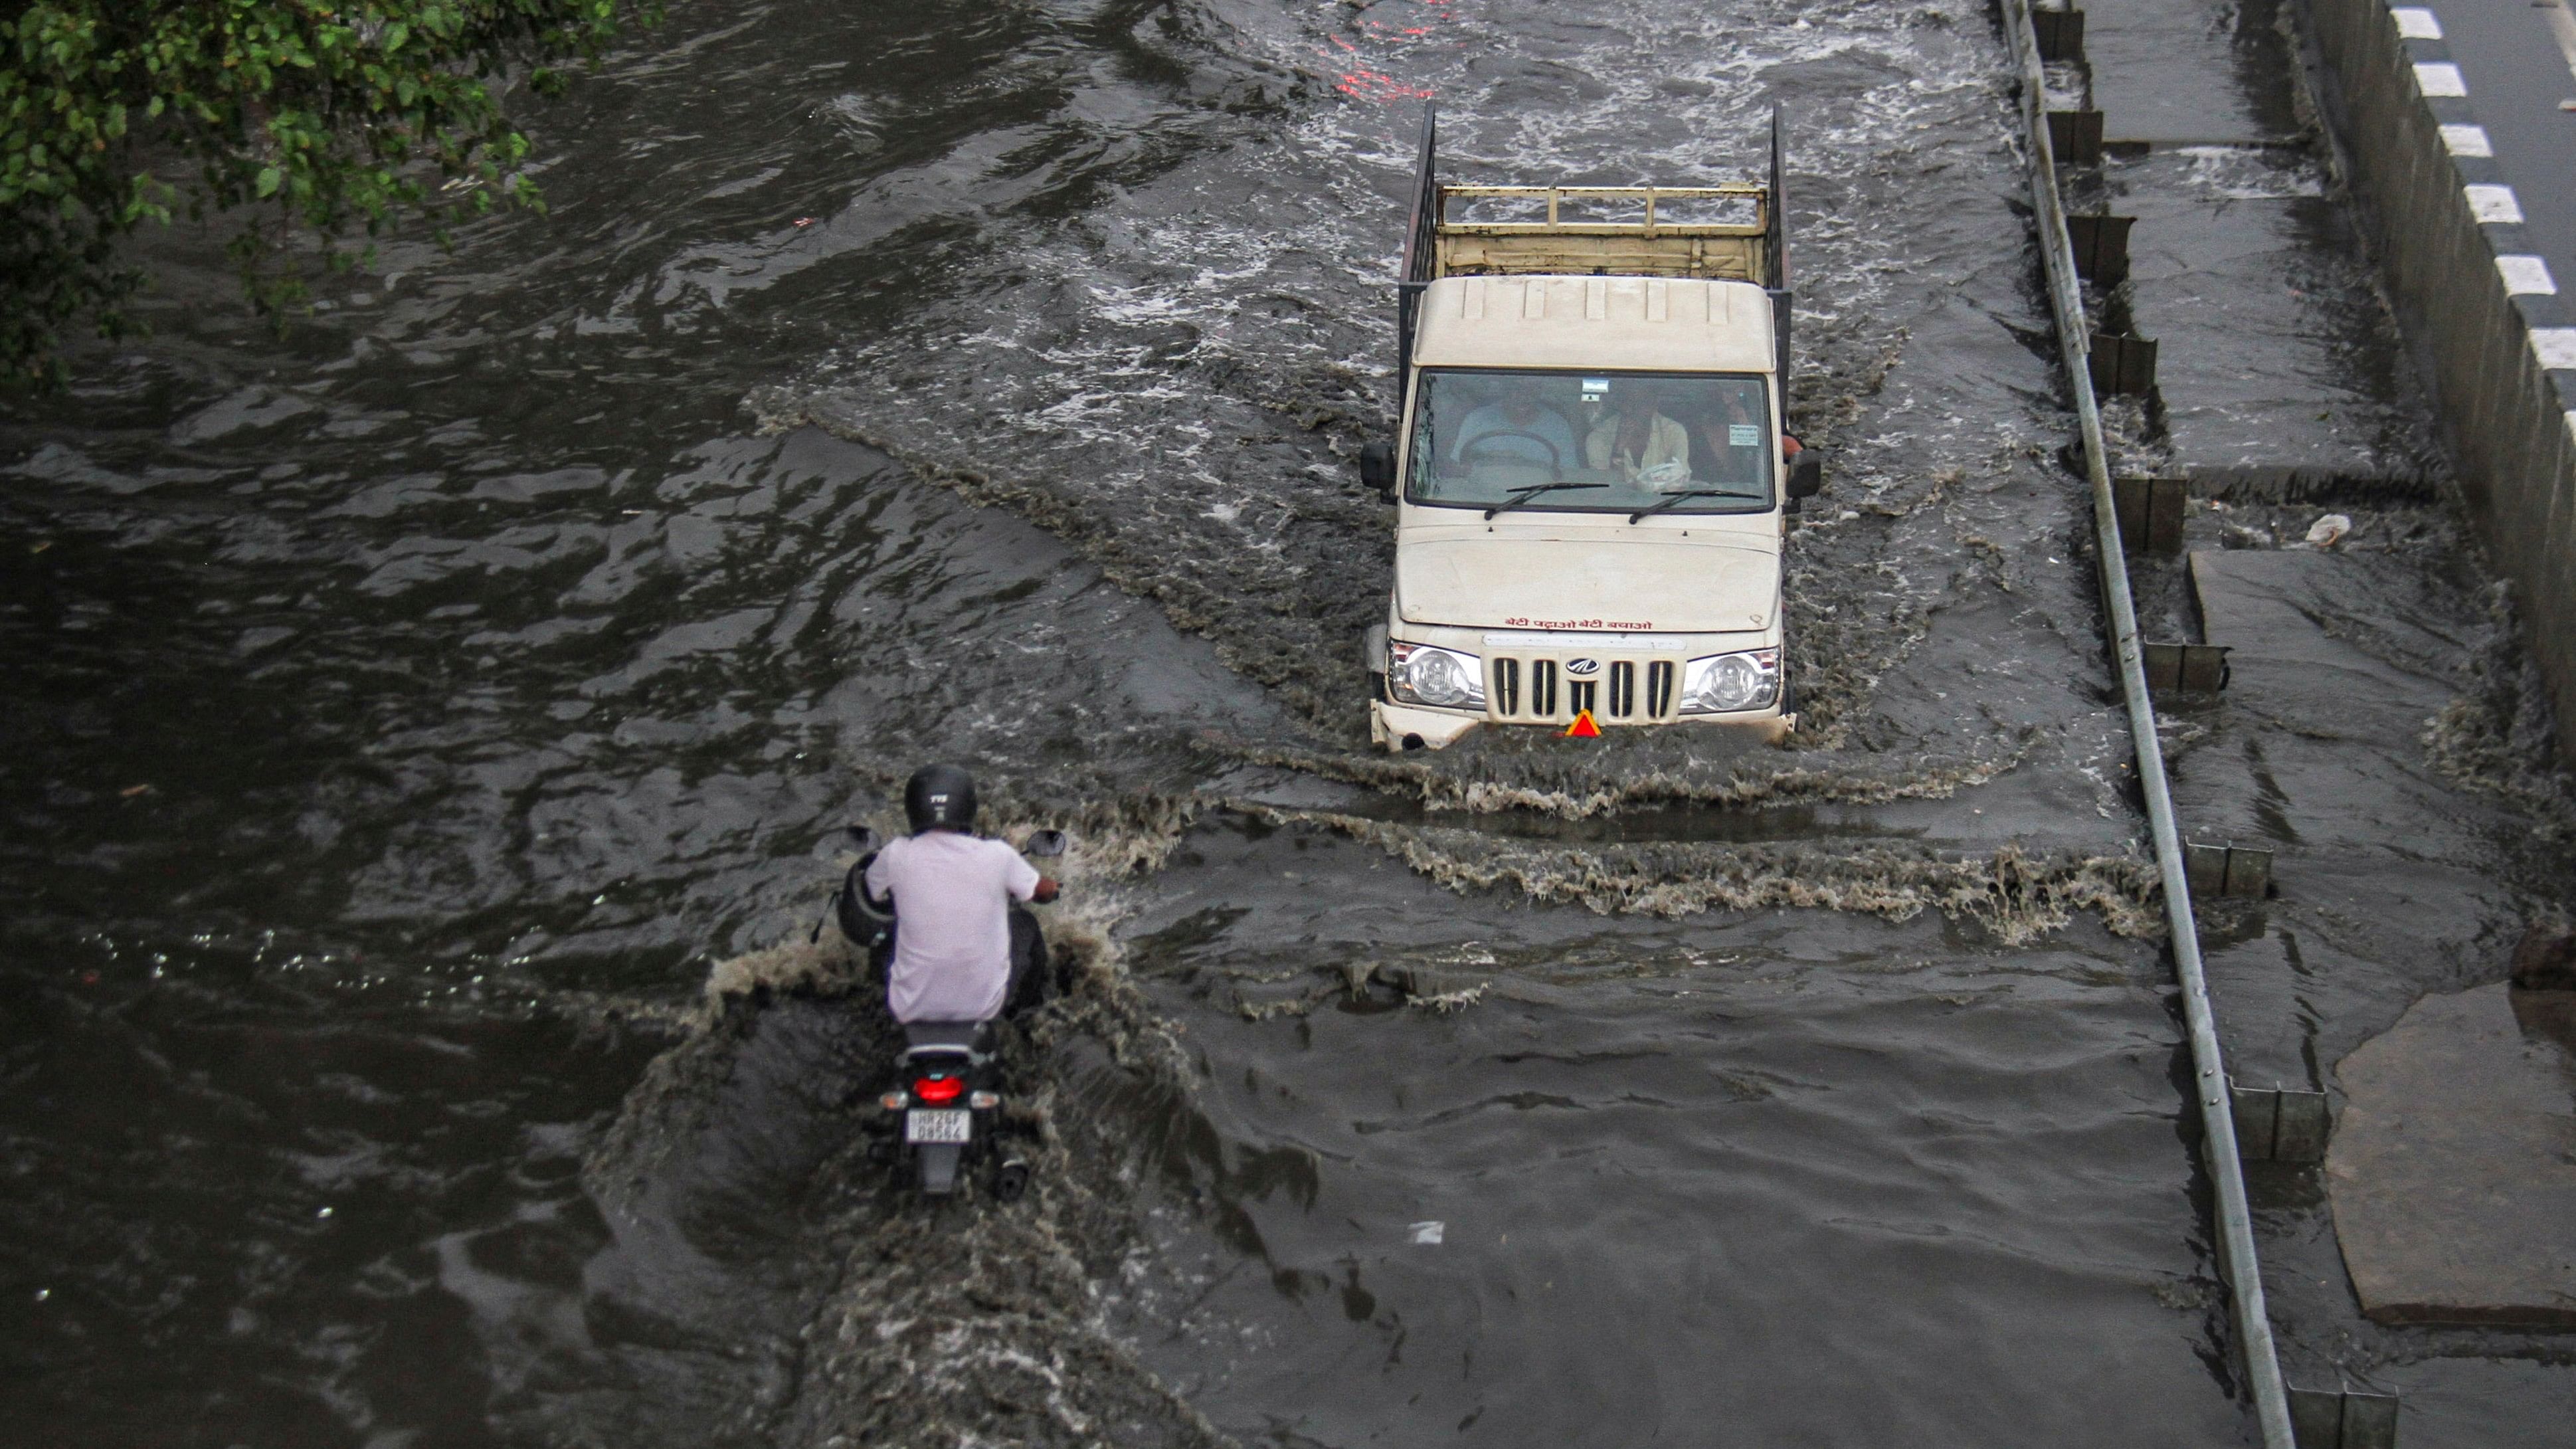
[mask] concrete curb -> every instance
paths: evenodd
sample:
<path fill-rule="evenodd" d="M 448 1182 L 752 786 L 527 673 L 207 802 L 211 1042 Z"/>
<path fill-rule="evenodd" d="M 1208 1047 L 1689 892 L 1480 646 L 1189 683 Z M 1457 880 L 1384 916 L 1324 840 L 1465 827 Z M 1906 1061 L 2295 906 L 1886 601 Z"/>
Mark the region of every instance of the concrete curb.
<path fill-rule="evenodd" d="M 2576 277 L 2556 278 L 2524 239 L 2520 203 L 2476 118 L 2466 84 L 2444 43 L 2437 7 L 2370 0 L 2304 0 L 2312 33 L 2328 70 L 2326 103 L 2339 131 L 2383 271 L 2409 335 L 2429 358 L 2437 407 L 2468 498 L 2496 566 L 2515 584 L 2531 647 L 2551 693 L 2562 754 L 2576 760 L 2576 308 L 2562 289 L 2576 287 Z"/>

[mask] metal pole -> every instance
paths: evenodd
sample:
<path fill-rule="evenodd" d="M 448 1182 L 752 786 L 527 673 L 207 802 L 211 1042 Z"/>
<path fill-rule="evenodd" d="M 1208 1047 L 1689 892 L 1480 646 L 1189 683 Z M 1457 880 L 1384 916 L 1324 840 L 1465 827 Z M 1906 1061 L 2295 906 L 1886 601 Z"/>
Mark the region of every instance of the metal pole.
<path fill-rule="evenodd" d="M 2265 1449 L 2295 1449 L 2286 1396 L 2265 1302 L 2224 1067 L 2198 943 L 2183 857 L 2160 750 L 2108 469 L 2098 406 L 2088 373 L 2086 322 L 2045 119 L 2045 85 L 2029 0 L 2003 0 L 2003 11 L 2020 76 L 2020 104 L 2028 140 L 2039 237 L 2064 362 L 2077 405 L 2084 458 L 2093 499 L 2096 541 L 2113 644 L 2164 893 L 2176 973 L 2182 991 L 2207 1167 L 2215 1183 L 2220 1249 Z"/>
<path fill-rule="evenodd" d="M 1434 174 L 1436 146 L 1436 105 L 1426 101 L 1419 136 L 1414 189 L 1398 283 L 1398 332 L 1394 406 L 1399 415 L 1404 405 L 1411 350 L 1422 290 L 1436 264 L 1436 236 L 1439 220 Z"/>

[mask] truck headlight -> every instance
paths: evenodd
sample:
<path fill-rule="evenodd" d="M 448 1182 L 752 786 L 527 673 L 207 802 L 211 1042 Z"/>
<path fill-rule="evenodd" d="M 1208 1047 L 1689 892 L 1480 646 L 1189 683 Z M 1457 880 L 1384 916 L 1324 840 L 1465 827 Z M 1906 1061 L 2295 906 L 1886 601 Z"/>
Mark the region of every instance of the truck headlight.
<path fill-rule="evenodd" d="M 1430 646 L 1391 642 L 1388 678 L 1389 690 L 1398 701 L 1447 708 L 1483 708 L 1486 702 L 1480 660 L 1477 656 Z"/>
<path fill-rule="evenodd" d="M 1767 706 L 1779 698 L 1779 650 L 1766 649 L 1695 658 L 1686 663 L 1681 713 L 1689 714 L 1730 713 Z"/>

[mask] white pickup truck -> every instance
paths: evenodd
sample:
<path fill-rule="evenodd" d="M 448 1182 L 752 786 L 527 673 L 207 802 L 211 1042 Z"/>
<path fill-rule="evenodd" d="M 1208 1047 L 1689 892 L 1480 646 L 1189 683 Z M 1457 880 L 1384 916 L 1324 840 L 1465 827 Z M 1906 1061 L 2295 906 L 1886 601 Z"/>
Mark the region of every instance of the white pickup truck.
<path fill-rule="evenodd" d="M 1433 116 L 1426 115 L 1399 301 L 1400 440 L 1363 449 L 1362 477 L 1397 506 L 1395 575 L 1387 619 L 1367 637 L 1373 739 L 1394 750 L 1446 746 L 1480 725 L 1585 730 L 1680 724 L 1750 725 L 1777 737 L 1793 725 L 1783 662 L 1782 546 L 1790 513 L 1821 484 L 1820 466 L 1781 427 L 1790 332 L 1776 115 L 1768 183 L 1696 188 L 1481 187 L 1437 184 Z"/>

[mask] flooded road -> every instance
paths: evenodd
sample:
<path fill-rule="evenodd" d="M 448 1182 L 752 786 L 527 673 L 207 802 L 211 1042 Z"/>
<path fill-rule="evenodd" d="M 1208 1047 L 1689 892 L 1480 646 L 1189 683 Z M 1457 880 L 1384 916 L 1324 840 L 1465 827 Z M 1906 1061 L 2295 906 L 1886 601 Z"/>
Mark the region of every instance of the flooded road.
<path fill-rule="evenodd" d="M 171 239 L 153 343 L 84 360 L 73 395 L 0 424 L 8 923 L 0 938 L 0 1280 L 8 1437 L 105 1445 L 1623 1442 L 1850 1442 L 1902 1423 L 1926 1444 L 2246 1442 L 2177 1077 L 2185 1068 L 2089 580 L 2001 50 L 1982 6 L 1231 4 L 696 5 L 543 115 L 551 216 L 484 223 L 450 255 L 401 246 L 280 340 L 234 314 L 219 258 Z M 1366 751 L 1358 634 L 1384 607 L 1389 525 L 1351 462 L 1386 427 L 1391 265 L 1420 100 L 1435 95 L 1449 168 L 1471 179 L 1700 184 L 1748 174 L 1774 102 L 1786 107 L 1802 351 L 1792 424 L 1832 461 L 1789 556 L 1801 736 L 1782 751 L 1685 738 L 1499 739 L 1393 760 Z M 871 1084 L 887 1026 L 807 928 L 837 868 L 828 839 L 934 754 L 979 770 L 995 825 L 1068 824 L 1081 842 L 1052 929 L 1083 981 L 1007 1059 L 1052 1132 L 1028 1201 L 921 1210 L 859 1153 L 844 1093 Z"/>

